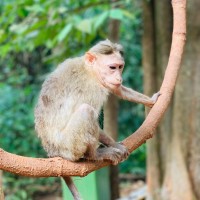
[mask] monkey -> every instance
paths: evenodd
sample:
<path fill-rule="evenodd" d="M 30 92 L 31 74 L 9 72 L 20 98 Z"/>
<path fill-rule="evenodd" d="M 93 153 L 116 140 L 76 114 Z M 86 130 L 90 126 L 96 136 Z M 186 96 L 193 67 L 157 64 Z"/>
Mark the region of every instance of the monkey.
<path fill-rule="evenodd" d="M 44 82 L 35 109 L 35 129 L 49 157 L 56 157 L 58 156 L 71 161 L 78 161 L 84 159 L 98 161 L 107 160 L 115 165 L 124 160 L 128 157 L 130 153 L 126 147 L 122 144 L 114 141 L 112 138 L 105 134 L 98 124 L 98 119 L 101 109 L 109 94 L 112 93 L 122 99 L 144 104 L 145 106 L 152 107 L 157 100 L 159 93 L 154 94 L 151 98 L 145 95 L 135 91 L 122 85 L 122 74 L 125 63 L 123 56 L 123 48 L 120 44 L 114 43 L 107 39 L 98 43 L 88 50 L 83 56 L 67 59 L 56 68 L 47 78 Z M 81 199 L 70 177 L 66 177 L 65 180 L 74 197 L 75 200 Z M 100 147 L 101 142 L 105 147 Z"/>

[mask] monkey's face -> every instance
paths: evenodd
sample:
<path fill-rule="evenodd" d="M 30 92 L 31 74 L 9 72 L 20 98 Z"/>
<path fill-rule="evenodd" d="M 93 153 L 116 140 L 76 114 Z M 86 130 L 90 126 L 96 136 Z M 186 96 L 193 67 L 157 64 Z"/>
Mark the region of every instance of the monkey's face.
<path fill-rule="evenodd" d="M 96 54 L 94 55 L 89 53 L 88 58 L 92 69 L 99 82 L 105 87 L 110 90 L 114 91 L 118 89 L 121 86 L 122 82 L 122 73 L 124 66 L 124 60 L 120 53 L 119 52 L 115 52 L 113 53 L 108 55 L 100 54 Z M 87 60 L 87 55 L 86 58 Z"/>

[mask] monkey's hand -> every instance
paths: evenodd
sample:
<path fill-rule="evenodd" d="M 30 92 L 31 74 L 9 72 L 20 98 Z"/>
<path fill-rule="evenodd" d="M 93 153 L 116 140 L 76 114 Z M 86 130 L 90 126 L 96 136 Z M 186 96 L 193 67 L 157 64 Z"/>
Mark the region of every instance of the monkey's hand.
<path fill-rule="evenodd" d="M 156 102 L 158 98 L 161 94 L 162 93 L 158 92 L 154 94 L 153 95 L 151 98 L 151 100 L 155 103 Z"/>
<path fill-rule="evenodd" d="M 162 93 L 158 92 L 154 94 L 153 95 L 151 98 L 151 99 L 153 103 L 153 105 L 151 107 L 155 104 L 158 99 L 158 98 L 161 94 Z"/>

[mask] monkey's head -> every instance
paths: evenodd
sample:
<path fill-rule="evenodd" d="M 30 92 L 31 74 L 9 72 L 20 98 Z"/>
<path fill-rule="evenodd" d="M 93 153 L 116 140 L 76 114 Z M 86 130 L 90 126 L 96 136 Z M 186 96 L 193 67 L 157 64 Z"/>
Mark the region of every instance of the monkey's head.
<path fill-rule="evenodd" d="M 92 71 L 92 72 L 101 84 L 108 89 L 114 91 L 118 89 L 121 86 L 122 82 L 122 72 L 125 64 L 123 56 L 123 49 L 121 45 L 114 43 L 110 42 L 109 40 L 105 40 L 98 43 L 89 50 L 85 55 L 85 63 L 88 69 Z"/>

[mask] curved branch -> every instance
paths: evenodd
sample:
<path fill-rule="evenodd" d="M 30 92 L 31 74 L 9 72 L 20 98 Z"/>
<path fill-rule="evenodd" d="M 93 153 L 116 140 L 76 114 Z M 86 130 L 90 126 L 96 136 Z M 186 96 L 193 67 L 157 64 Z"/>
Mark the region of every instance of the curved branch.
<path fill-rule="evenodd" d="M 171 48 L 170 55 L 163 82 L 160 89 L 161 96 L 158 99 L 158 100 L 149 113 L 146 119 L 140 128 L 133 134 L 124 140 L 123 143 L 131 149 L 128 150 L 132 151 L 136 149 L 148 139 L 153 137 L 153 134 L 155 130 L 162 118 L 170 102 L 175 86 L 179 71 L 181 64 L 181 60 L 186 39 L 186 0 L 172 0 L 173 11 L 174 15 L 174 22 L 172 40 L 172 44 Z"/>
<path fill-rule="evenodd" d="M 172 42 L 171 50 L 169 60 L 167 67 L 162 85 L 160 90 L 161 94 L 158 100 L 149 113 L 146 119 L 139 129 L 134 133 L 124 140 L 123 143 L 129 150 L 131 152 L 137 148 L 145 142 L 149 138 L 153 137 L 153 133 L 155 129 L 158 125 L 162 118 L 170 102 L 175 86 L 178 74 L 180 67 L 183 50 L 186 38 L 186 0 L 172 0 L 172 3 L 174 15 L 174 22 Z M 32 158 L 20 156 L 12 154 L 0 149 L 0 169 L 16 174 L 23 176 L 36 177 L 63 176 L 84 176 L 93 171 L 108 165 L 111 164 L 108 162 L 71 162 L 58 157 L 54 158 L 45 159 L 39 158 Z"/>

